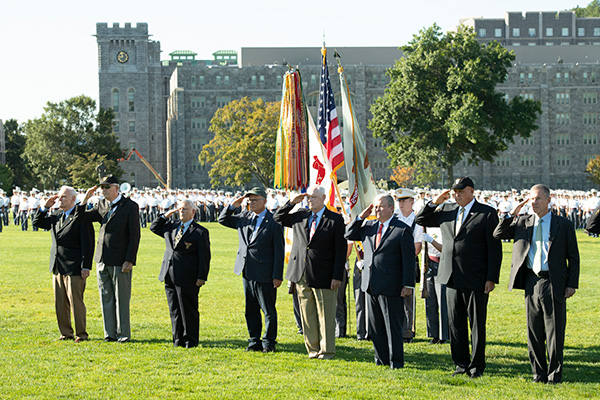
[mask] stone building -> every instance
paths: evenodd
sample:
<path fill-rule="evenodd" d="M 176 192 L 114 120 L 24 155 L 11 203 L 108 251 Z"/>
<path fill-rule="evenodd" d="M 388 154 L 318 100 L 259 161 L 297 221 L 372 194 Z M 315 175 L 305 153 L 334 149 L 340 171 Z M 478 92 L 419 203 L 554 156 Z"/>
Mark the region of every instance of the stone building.
<path fill-rule="evenodd" d="M 5 165 L 6 163 L 6 146 L 5 141 L 6 143 L 4 127 L 2 120 L 0 118 L 0 164 Z"/>
<path fill-rule="evenodd" d="M 209 167 L 199 165 L 198 158 L 201 148 L 211 140 L 212 135 L 208 130 L 211 118 L 217 109 L 234 100 L 247 96 L 253 99 L 261 98 L 266 101 L 277 101 L 281 99 L 282 78 L 289 65 L 299 68 L 303 78 L 303 87 L 307 103 L 316 119 L 320 70 L 320 48 L 242 48 L 240 61 L 235 51 L 221 50 L 213 53 L 214 60 L 196 60 L 196 53 L 189 51 L 170 52 L 170 60 L 160 60 L 160 42 L 150 40 L 147 24 L 126 25 L 98 23 L 96 35 L 99 49 L 99 62 L 100 106 L 115 110 L 114 130 L 123 148 L 136 148 L 168 183 L 169 187 L 210 187 Z M 390 175 L 389 162 L 379 140 L 373 139 L 366 126 L 370 116 L 370 105 L 376 97 L 381 96 L 388 81 L 385 72 L 402 54 L 397 48 L 353 48 L 336 48 L 342 59 L 359 123 L 366 136 L 375 179 L 388 179 Z M 137 186 L 155 186 L 159 183 L 141 162 L 133 158 L 120 164 L 126 173 L 124 179 Z M 328 57 L 332 86 L 336 94 L 340 92 L 336 63 L 332 51 Z"/>

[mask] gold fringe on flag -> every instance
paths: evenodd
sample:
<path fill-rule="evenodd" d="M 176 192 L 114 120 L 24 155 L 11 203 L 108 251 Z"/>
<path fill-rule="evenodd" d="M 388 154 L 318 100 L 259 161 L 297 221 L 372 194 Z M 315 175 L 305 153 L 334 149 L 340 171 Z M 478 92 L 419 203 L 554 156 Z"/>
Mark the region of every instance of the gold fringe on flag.
<path fill-rule="evenodd" d="M 296 70 L 290 70 L 284 75 L 279 126 L 277 134 L 274 179 L 274 187 L 289 190 L 302 190 L 307 188 L 309 179 L 308 166 L 308 151 L 307 116 L 301 82 L 300 72 Z"/>

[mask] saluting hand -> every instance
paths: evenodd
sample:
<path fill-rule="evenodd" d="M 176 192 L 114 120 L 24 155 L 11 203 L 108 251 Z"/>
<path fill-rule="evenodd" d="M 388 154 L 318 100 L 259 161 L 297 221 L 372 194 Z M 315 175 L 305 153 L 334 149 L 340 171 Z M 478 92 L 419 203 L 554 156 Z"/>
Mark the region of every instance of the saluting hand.
<path fill-rule="evenodd" d="M 517 216 L 520 211 L 526 204 L 529 200 L 528 198 L 521 202 L 509 212 L 511 216 Z"/>
<path fill-rule="evenodd" d="M 50 209 L 55 203 L 58 198 L 58 195 L 54 195 L 47 199 L 44 206 L 46 209 Z"/>
<path fill-rule="evenodd" d="M 446 189 L 435 198 L 432 202 L 432 204 L 437 205 L 439 205 L 443 203 L 450 198 L 450 189 Z"/>
<path fill-rule="evenodd" d="M 292 204 L 298 204 L 302 202 L 303 200 L 307 195 L 307 193 L 301 193 L 296 195 L 290 200 L 291 205 Z"/>
<path fill-rule="evenodd" d="M 371 214 L 373 209 L 373 204 L 370 204 L 368 207 L 363 210 L 359 216 L 359 218 L 364 220 L 364 219 L 368 218 Z"/>

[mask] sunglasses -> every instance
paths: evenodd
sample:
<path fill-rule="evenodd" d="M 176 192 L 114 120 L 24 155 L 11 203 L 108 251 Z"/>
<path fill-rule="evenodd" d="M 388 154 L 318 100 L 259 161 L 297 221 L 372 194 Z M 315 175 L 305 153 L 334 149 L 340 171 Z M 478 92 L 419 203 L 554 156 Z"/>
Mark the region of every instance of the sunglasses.
<path fill-rule="evenodd" d="M 111 186 L 112 185 L 100 185 L 101 189 L 109 189 Z"/>

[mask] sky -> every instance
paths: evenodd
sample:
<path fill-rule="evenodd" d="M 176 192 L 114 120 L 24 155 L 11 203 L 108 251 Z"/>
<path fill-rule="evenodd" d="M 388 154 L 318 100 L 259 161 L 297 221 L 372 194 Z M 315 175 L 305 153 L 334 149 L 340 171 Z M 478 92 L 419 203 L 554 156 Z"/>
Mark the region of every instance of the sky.
<path fill-rule="evenodd" d="M 153 40 L 160 41 L 163 60 L 174 50 L 191 50 L 198 53 L 197 59 L 211 59 L 214 51 L 225 49 L 239 51 L 243 47 L 321 47 L 324 35 L 328 47 L 359 46 L 399 46 L 406 43 L 423 28 L 437 23 L 444 31 L 454 29 L 463 17 L 503 18 L 506 11 L 556 11 L 587 5 L 590 1 L 562 0 L 535 0 L 519 1 L 463 0 L 456 2 L 445 0 L 413 1 L 351 0 L 342 1 L 308 0 L 301 2 L 262 0 L 196 1 L 158 0 L 107 0 L 91 2 L 67 0 L 6 1 L 1 2 L 0 23 L 0 120 L 15 118 L 21 123 L 40 117 L 47 102 L 57 102 L 82 94 L 98 99 L 98 72 L 96 40 L 94 36 L 97 22 L 115 23 L 146 22 Z"/>

